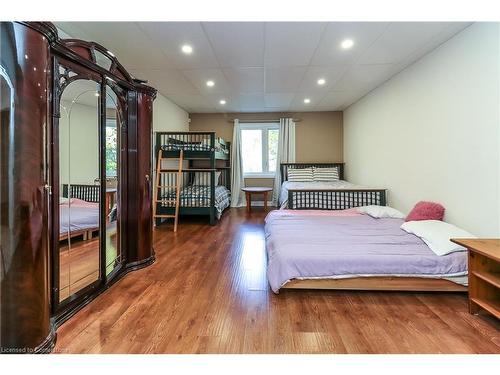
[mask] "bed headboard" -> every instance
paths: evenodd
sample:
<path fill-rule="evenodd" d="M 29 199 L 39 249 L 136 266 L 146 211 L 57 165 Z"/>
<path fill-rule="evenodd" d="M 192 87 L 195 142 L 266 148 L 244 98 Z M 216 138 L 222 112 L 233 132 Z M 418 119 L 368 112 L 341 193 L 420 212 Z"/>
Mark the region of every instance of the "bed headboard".
<path fill-rule="evenodd" d="M 99 202 L 100 189 L 100 185 L 91 185 L 71 184 L 68 188 L 68 184 L 62 184 L 63 192 L 62 196 L 68 199 L 68 191 L 70 194 L 71 198 L 77 198 L 89 202 Z"/>
<path fill-rule="evenodd" d="M 334 162 L 330 163 L 280 163 L 281 173 L 281 181 L 283 182 L 288 180 L 288 169 L 300 169 L 312 167 L 323 168 L 328 168 L 337 167 L 339 172 L 339 179 L 344 180 L 344 163 L 339 163 Z"/>

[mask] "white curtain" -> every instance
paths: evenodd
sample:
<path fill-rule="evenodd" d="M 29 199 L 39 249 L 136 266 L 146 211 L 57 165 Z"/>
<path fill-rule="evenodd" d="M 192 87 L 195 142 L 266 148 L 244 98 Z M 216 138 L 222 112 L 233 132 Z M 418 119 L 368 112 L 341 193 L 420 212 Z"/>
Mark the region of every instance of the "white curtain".
<path fill-rule="evenodd" d="M 245 194 L 241 190 L 242 187 L 244 187 L 244 183 L 242 165 L 241 138 L 241 131 L 239 122 L 238 118 L 234 120 L 233 136 L 233 140 L 231 146 L 231 207 L 238 207 L 245 206 L 246 204 Z"/>
<path fill-rule="evenodd" d="M 280 163 L 291 163 L 295 162 L 295 124 L 292 118 L 280 118 L 278 146 L 277 163 L 274 181 L 273 204 L 276 205 L 279 203 L 279 196 L 281 188 L 281 172 Z"/>

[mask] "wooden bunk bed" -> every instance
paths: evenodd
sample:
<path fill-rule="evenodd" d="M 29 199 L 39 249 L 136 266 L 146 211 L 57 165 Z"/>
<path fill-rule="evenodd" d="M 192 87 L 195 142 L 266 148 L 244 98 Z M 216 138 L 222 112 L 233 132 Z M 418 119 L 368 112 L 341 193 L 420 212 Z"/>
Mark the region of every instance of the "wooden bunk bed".
<path fill-rule="evenodd" d="M 158 191 L 152 196 L 159 196 L 155 203 L 155 215 L 175 215 L 176 186 L 180 175 L 179 207 L 178 212 L 180 216 L 187 215 L 201 215 L 209 217 L 210 224 L 214 225 L 224 209 L 230 205 L 230 144 L 217 136 L 215 132 L 155 132 L 155 145 L 154 152 L 155 158 L 167 159 L 165 164 L 161 166 L 158 183 Z M 175 160 L 179 158 L 182 150 L 184 165 L 180 173 Z M 162 222 L 162 218 L 155 218 L 155 224 L 158 225 Z M 171 163 L 167 162 L 170 157 Z"/>

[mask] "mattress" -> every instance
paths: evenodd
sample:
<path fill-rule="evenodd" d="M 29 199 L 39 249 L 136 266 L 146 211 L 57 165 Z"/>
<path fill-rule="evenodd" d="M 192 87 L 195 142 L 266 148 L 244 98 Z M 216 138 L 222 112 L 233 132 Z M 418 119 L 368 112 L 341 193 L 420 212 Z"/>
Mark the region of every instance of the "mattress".
<path fill-rule="evenodd" d="M 210 186 L 202 185 L 192 185 L 182 188 L 180 194 L 180 207 L 210 207 L 210 198 L 211 190 Z M 215 189 L 215 205 L 217 218 L 220 218 L 224 209 L 230 206 L 230 191 L 224 186 L 217 186 Z M 161 199 L 175 199 L 176 195 L 174 190 L 173 192 L 164 195 Z M 162 206 L 167 207 L 173 207 L 175 204 L 163 203 Z"/>
<path fill-rule="evenodd" d="M 272 290 L 277 294 L 280 288 L 292 279 L 343 278 L 378 276 L 421 277 L 451 279 L 467 275 L 467 257 L 465 251 L 456 252 L 443 256 L 438 256 L 419 238 L 400 229 L 403 220 L 390 218 L 376 219 L 366 215 L 358 214 L 355 209 L 340 211 L 302 210 L 282 210 L 272 211 L 265 220 L 266 249 L 268 256 L 268 266 L 267 275 Z"/>
<path fill-rule="evenodd" d="M 185 142 L 177 140 L 172 140 L 167 143 L 161 146 L 162 150 L 167 151 L 178 151 L 182 150 L 187 151 L 211 151 L 210 140 L 206 140 L 201 142 Z M 215 150 L 218 152 L 222 152 L 228 155 L 229 151 L 227 148 L 221 147 L 220 143 L 216 142 L 215 145 Z"/>
<path fill-rule="evenodd" d="M 282 183 L 279 199 L 280 207 L 287 206 L 288 198 L 288 190 L 319 190 L 342 189 L 366 189 L 366 186 L 361 186 L 350 183 L 344 180 L 339 180 L 335 181 L 322 181 L 300 182 L 294 182 L 286 181 Z"/>
<path fill-rule="evenodd" d="M 60 235 L 64 235 L 68 233 L 68 230 L 71 233 L 90 229 L 99 228 L 99 203 L 88 202 L 75 198 L 73 198 L 67 203 L 60 204 Z"/>

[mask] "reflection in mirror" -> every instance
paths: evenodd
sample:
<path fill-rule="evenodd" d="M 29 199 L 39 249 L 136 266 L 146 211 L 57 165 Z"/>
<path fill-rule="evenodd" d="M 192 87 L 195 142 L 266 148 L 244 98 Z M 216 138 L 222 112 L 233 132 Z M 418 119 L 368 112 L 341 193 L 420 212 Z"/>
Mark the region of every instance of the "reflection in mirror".
<path fill-rule="evenodd" d="M 60 199 L 59 222 L 60 232 L 59 241 L 60 261 L 59 274 L 60 278 L 59 293 L 61 302 L 100 278 L 100 250 L 99 229 L 100 225 L 99 144 L 99 97 L 100 87 L 98 83 L 90 80 L 75 80 L 67 86 L 62 95 L 60 107 L 61 116 L 59 122 L 59 163 Z"/>
<path fill-rule="evenodd" d="M 120 161 L 120 151 L 121 147 L 120 136 L 120 126 L 122 119 L 118 107 L 116 94 L 111 87 L 106 86 L 106 113 L 105 136 L 105 162 L 106 184 L 105 206 L 106 228 L 106 276 L 110 275 L 114 270 L 120 266 L 122 261 L 120 241 L 120 213 L 119 200 L 120 184 L 119 173 L 121 164 Z"/>

